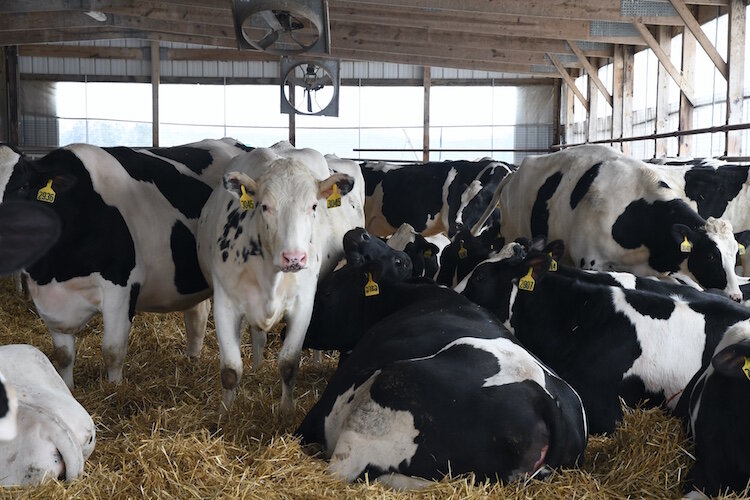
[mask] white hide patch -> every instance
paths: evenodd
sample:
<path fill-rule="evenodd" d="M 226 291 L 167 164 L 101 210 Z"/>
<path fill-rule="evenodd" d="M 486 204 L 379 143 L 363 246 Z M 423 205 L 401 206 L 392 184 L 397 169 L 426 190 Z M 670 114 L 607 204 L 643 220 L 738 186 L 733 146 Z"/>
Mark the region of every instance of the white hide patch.
<path fill-rule="evenodd" d="M 721 254 L 722 258 L 722 266 L 725 271 L 727 279 L 727 286 L 724 290 L 725 293 L 738 297 L 742 296 L 735 271 L 734 272 L 738 248 L 738 244 L 734 237 L 732 226 L 729 222 L 711 217 L 709 217 L 705 225 L 708 237 L 715 243 Z"/>
<path fill-rule="evenodd" d="M 469 185 L 464 191 L 461 195 L 461 199 L 459 208 L 456 215 L 456 224 L 463 224 L 463 212 L 471 200 L 481 191 L 483 187 L 480 181 L 475 179 Z M 481 171 L 479 175 L 483 174 Z"/>
<path fill-rule="evenodd" d="M 683 390 L 696 372 L 701 368 L 703 351 L 705 346 L 705 320 L 704 316 L 690 309 L 687 303 L 680 300 L 678 296 L 673 296 L 675 308 L 668 319 L 656 319 L 641 314 L 627 302 L 624 290 L 611 286 L 612 301 L 615 311 L 623 313 L 635 327 L 636 333 L 642 353 L 622 377 L 636 376 L 642 380 L 647 390 L 654 393 L 662 393 L 667 398 Z M 668 404 L 672 409 L 677 403 L 676 397 Z"/>
<path fill-rule="evenodd" d="M 415 241 L 416 233 L 415 229 L 409 223 L 403 223 L 392 236 L 388 238 L 386 242 L 389 247 L 394 250 L 403 251 L 408 243 L 412 243 Z"/>
<path fill-rule="evenodd" d="M 485 263 L 492 263 L 507 259 L 515 255 L 517 247 L 521 247 L 520 243 L 512 242 L 505 245 L 499 252 L 492 254 L 486 259 L 475 266 L 473 270 L 466 275 L 453 289 L 458 293 L 463 293 L 469 281 L 472 277 L 475 270 Z"/>
<path fill-rule="evenodd" d="M 9 147 L 4 145 L 0 147 L 0 201 L 3 199 L 6 186 L 13 172 L 14 168 L 21 156 Z"/>
<path fill-rule="evenodd" d="M 370 398 L 370 388 L 380 373 L 379 369 L 365 382 L 357 388 L 352 387 L 338 397 L 324 423 L 327 451 L 332 450 L 329 467 L 331 472 L 348 481 L 355 480 L 369 464 L 384 470 L 398 467 L 404 460 L 408 465 L 416 452 L 418 447 L 415 441 L 420 432 L 415 428 L 413 415 L 406 411 L 395 411 L 381 406 Z"/>

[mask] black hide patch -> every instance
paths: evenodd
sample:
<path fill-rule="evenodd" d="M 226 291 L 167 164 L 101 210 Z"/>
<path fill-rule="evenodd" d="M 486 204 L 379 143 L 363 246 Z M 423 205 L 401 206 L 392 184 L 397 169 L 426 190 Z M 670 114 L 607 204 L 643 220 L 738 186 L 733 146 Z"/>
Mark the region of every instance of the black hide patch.
<path fill-rule="evenodd" d="M 134 283 L 131 285 L 129 301 L 128 316 L 129 320 L 132 322 L 136 311 L 137 301 L 141 287 L 140 283 Z"/>
<path fill-rule="evenodd" d="M 0 418 L 7 416 L 9 411 L 9 402 L 6 390 L 4 384 L 0 383 Z"/>
<path fill-rule="evenodd" d="M 213 163 L 213 158 L 209 151 L 198 148 L 186 146 L 178 146 L 166 148 L 149 148 L 149 151 L 155 155 L 173 160 L 184 165 L 189 169 L 199 175 L 209 166 Z"/>
<path fill-rule="evenodd" d="M 599 162 L 588 169 L 579 179 L 571 193 L 570 204 L 571 209 L 575 209 L 579 202 L 581 201 L 588 191 L 598 174 L 602 163 Z"/>
<path fill-rule="evenodd" d="M 137 180 L 154 184 L 173 207 L 178 210 L 187 218 L 194 219 L 199 217 L 202 209 L 211 193 L 212 189 L 201 181 L 189 176 L 181 174 L 173 165 L 168 162 L 125 147 L 102 148 L 117 159 L 130 176 Z"/>
<path fill-rule="evenodd" d="M 179 294 L 188 295 L 201 292 L 207 290 L 209 287 L 200 269 L 197 254 L 197 247 L 195 237 L 191 231 L 180 221 L 176 221 L 172 228 L 170 238 L 170 245 L 175 271 L 174 282 Z"/>
<path fill-rule="evenodd" d="M 629 290 L 623 289 L 626 301 L 640 314 L 644 316 L 648 316 L 654 319 L 668 320 L 675 309 L 675 304 L 669 297 L 652 294 L 644 294 L 638 291 L 634 292 Z"/>
<path fill-rule="evenodd" d="M 723 166 L 716 169 L 709 167 L 695 167 L 685 172 L 685 192 L 688 198 L 697 203 L 698 212 L 704 219 L 710 216 L 718 218 L 722 216 L 728 205 L 739 193 L 748 178 L 748 167 L 736 166 Z"/>
<path fill-rule="evenodd" d="M 548 237 L 548 221 L 549 217 L 548 202 L 554 194 L 561 181 L 563 176 L 562 172 L 556 172 L 547 178 L 539 190 L 531 212 L 531 220 L 530 222 L 532 237 L 539 236 Z"/>

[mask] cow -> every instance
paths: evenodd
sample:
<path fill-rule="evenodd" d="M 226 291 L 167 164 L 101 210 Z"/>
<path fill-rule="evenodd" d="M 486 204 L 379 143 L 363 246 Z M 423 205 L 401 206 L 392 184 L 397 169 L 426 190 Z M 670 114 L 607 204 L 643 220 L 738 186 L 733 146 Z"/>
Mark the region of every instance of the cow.
<path fill-rule="evenodd" d="M 680 158 L 663 158 L 649 160 L 671 188 L 705 219 L 709 217 L 721 218 L 732 224 L 738 242 L 746 246 L 749 240 L 747 234 L 750 230 L 750 180 L 748 176 L 750 166 L 731 164 L 721 160 L 709 158 L 688 159 Z M 745 275 L 750 273 L 750 256 L 741 250 L 739 257 Z"/>
<path fill-rule="evenodd" d="M 678 195 L 653 167 L 623 155 L 611 147 L 588 145 L 572 148 L 548 155 L 528 157 L 493 199 L 499 198 L 501 210 L 501 232 L 508 242 L 518 237 L 544 236 L 552 240 L 561 239 L 566 242 L 566 262 L 588 269 L 626 271 L 641 275 L 658 275 L 680 271 L 692 277 L 703 287 L 722 290 L 733 299 L 739 301 L 741 296 L 734 268 L 738 248 L 729 223 L 713 217 L 703 218 Z"/>
<path fill-rule="evenodd" d="M 522 343 L 577 390 L 586 406 L 591 432 L 611 432 L 622 415 L 621 399 L 632 406 L 648 399 L 648 406 L 663 405 L 673 409 L 681 392 L 695 373 L 705 365 L 730 326 L 750 318 L 750 311 L 723 296 L 704 293 L 681 285 L 671 285 L 653 280 L 638 280 L 634 275 L 621 275 L 615 284 L 606 284 L 599 281 L 614 279 L 611 275 L 604 276 L 578 271 L 581 275 L 571 277 L 563 264 L 557 264 L 558 271 L 550 271 L 551 257 L 544 252 L 532 251 L 527 253 L 521 244 L 514 242 L 480 265 L 458 286 L 457 290 L 478 304 L 488 308 L 511 329 Z M 638 286 L 672 287 L 672 292 L 634 289 Z"/>
<path fill-rule="evenodd" d="M 428 236 L 443 232 L 451 237 L 462 227 L 471 227 L 483 213 L 501 180 L 515 170 L 515 166 L 488 159 L 476 161 L 450 161 L 400 165 L 383 162 L 364 162 L 361 166 L 365 180 L 367 197 L 365 207 L 366 229 L 377 236 L 389 236 L 403 223 L 408 223 L 419 233 Z"/>
<path fill-rule="evenodd" d="M 32 160 L 6 145 L 0 145 L 0 195 L 3 200 L 26 199 L 45 206 L 57 213 L 62 225 L 61 237 L 54 247 L 25 271 L 29 279 L 29 290 L 38 311 L 51 333 L 55 349 L 53 355 L 63 379 L 72 389 L 75 354 L 75 335 L 97 311 L 104 317 L 102 350 L 109 381 L 121 381 L 131 321 L 136 311 L 185 311 L 188 356 L 199 355 L 209 307 L 204 301 L 211 291 L 198 266 L 194 233 L 202 207 L 219 181 L 229 160 L 248 149 L 232 139 L 210 140 L 169 148 L 134 149 L 123 147 L 102 148 L 83 144 L 74 144 L 54 150 L 38 160 Z"/>
<path fill-rule="evenodd" d="M 321 297 L 316 312 L 318 329 L 307 333 L 342 331 L 342 339 L 361 338 L 350 355 L 337 369 L 318 402 L 308 413 L 296 433 L 305 444 L 321 444 L 331 471 L 348 482 L 368 476 L 396 488 L 418 488 L 449 474 L 475 473 L 480 480 L 508 481 L 534 474 L 543 475 L 550 468 L 574 465 L 582 457 L 587 441 L 586 416 L 576 391 L 525 350 L 492 315 L 451 290 L 426 281 L 412 282 L 384 277 L 380 261 L 360 263 L 330 295 Z M 339 273 L 354 265 L 349 263 Z"/>
<path fill-rule="evenodd" d="M 95 446 L 96 429 L 91 417 L 71 394 L 69 389 L 45 355 L 31 345 L 7 345 L 0 347 L 0 377 L 6 388 L 11 387 L 15 397 L 11 399 L 17 420 L 15 432 L 7 433 L 0 432 L 0 486 L 35 485 L 47 479 L 72 480 L 81 476 L 85 461 L 91 454 Z M 0 398 L 0 413 L 3 409 L 2 398 Z"/>
<path fill-rule="evenodd" d="M 444 248 L 440 260 L 440 270 L 436 279 L 436 283 L 450 287 L 455 287 L 477 265 L 493 254 L 501 250 L 504 245 L 504 239 L 499 232 L 499 222 L 488 227 L 477 236 L 472 235 L 470 229 L 463 229 L 456 234 L 449 245 Z"/>
<path fill-rule="evenodd" d="M 403 223 L 386 241 L 388 246 L 396 250 L 403 251 L 409 256 L 413 267 L 413 273 L 415 277 L 425 277 L 431 279 L 435 279 L 439 269 L 439 256 L 442 248 L 436 244 L 430 241 L 419 233 L 408 223 Z M 443 238 L 442 234 L 427 237 L 431 239 Z"/>
<path fill-rule="evenodd" d="M 684 420 L 688 431 L 695 443 L 695 463 L 687 478 L 687 484 L 712 496 L 720 495 L 727 490 L 740 494 L 746 490 L 750 476 L 750 434 L 746 429 L 746 419 L 750 406 L 748 402 L 750 395 L 750 322 L 745 321 L 732 326 L 713 351 L 710 361 L 693 378 L 683 392 L 674 412 Z"/>
<path fill-rule="evenodd" d="M 305 334 L 312 311 L 316 287 L 320 274 L 332 269 L 343 254 L 342 239 L 347 230 L 364 224 L 364 183 L 355 163 L 351 173 L 333 173 L 323 155 L 313 149 L 294 149 L 287 143 L 280 143 L 271 148 L 259 148 L 232 161 L 227 168 L 222 185 L 215 189 L 201 214 L 198 232 L 198 256 L 201 268 L 213 289 L 214 317 L 219 344 L 223 411 L 230 408 L 243 371 L 239 340 L 242 318 L 248 321 L 252 335 L 254 368 L 260 366 L 268 330 L 282 319 L 286 318 L 286 334 L 278 361 L 282 384 L 281 408 L 283 417 L 290 417 L 294 411 L 293 388 Z"/>

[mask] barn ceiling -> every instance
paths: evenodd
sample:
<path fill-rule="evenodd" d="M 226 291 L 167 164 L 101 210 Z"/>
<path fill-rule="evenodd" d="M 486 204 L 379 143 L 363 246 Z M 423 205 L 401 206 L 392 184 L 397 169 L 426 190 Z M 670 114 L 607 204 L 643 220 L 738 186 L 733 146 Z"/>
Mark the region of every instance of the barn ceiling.
<path fill-rule="evenodd" d="M 614 44 L 645 45 L 637 24 L 673 26 L 678 31 L 684 24 L 672 4 L 686 4 L 700 20 L 710 19 L 727 6 L 727 0 L 360 0 L 328 0 L 330 18 L 331 56 L 342 59 L 375 61 L 553 76 L 560 76 L 557 68 L 580 68 L 589 61 L 611 57 Z M 170 54 L 175 58 L 207 60 L 279 59 L 259 52 L 237 49 L 232 13 L 232 0 L 0 0 L 0 45 L 19 45 L 25 54 L 83 57 L 135 58 L 144 56 L 138 49 L 35 45 L 54 42 L 129 38 L 192 43 L 203 47 Z"/>

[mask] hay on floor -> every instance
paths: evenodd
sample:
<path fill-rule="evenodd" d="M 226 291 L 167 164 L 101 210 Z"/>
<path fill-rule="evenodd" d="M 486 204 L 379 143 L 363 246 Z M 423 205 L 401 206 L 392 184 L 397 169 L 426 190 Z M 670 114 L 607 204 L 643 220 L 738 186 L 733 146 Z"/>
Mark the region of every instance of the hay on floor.
<path fill-rule="evenodd" d="M 278 336 L 270 337 L 263 368 L 254 373 L 251 368 L 251 348 L 247 334 L 242 347 L 245 365 L 240 389 L 228 417 L 219 420 L 220 388 L 216 336 L 211 322 L 201 357 L 191 361 L 184 356 L 185 336 L 181 314 L 138 314 L 131 333 L 123 383 L 117 386 L 107 383 L 101 355 L 101 319 L 96 319 L 78 335 L 74 395 L 93 416 L 98 431 L 96 448 L 87 464 L 82 478 L 69 484 L 50 481 L 38 487 L 0 490 L 2 496 L 45 499 L 75 497 L 117 498 L 132 497 L 190 498 L 223 497 L 252 498 L 325 498 L 374 497 L 387 499 L 406 498 L 626 498 L 631 497 L 676 498 L 681 482 L 692 462 L 689 445 L 679 421 L 658 410 L 631 410 L 612 437 L 592 437 L 583 468 L 556 472 L 547 481 L 532 480 L 505 485 L 476 483 L 469 477 L 443 481 L 417 493 L 399 493 L 372 483 L 345 484 L 328 473 L 325 461 L 308 455 L 290 434 L 322 392 L 336 365 L 336 357 L 325 354 L 322 366 L 313 365 L 310 352 L 305 353 L 295 392 L 297 404 L 296 422 L 284 425 L 279 418 L 278 407 L 281 386 L 274 358 L 281 344 Z M 29 343 L 49 354 L 53 351 L 50 336 L 31 303 L 15 294 L 10 279 L 0 281 L 0 344 Z"/>

